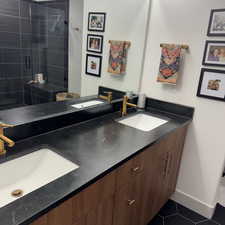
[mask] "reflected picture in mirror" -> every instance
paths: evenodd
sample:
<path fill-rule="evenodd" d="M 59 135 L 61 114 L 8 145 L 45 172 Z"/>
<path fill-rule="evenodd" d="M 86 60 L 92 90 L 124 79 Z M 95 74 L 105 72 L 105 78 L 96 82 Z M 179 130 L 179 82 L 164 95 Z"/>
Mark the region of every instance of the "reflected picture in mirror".
<path fill-rule="evenodd" d="M 106 13 L 91 12 L 89 13 L 88 24 L 88 29 L 89 31 L 93 31 L 104 32 L 105 30 L 105 25 Z"/>
<path fill-rule="evenodd" d="M 102 58 L 101 56 L 95 55 L 87 54 L 86 61 L 86 74 L 95 76 L 99 77 L 101 76 L 101 72 Z"/>
<path fill-rule="evenodd" d="M 101 35 L 93 35 L 89 34 L 87 38 L 87 51 L 92 52 L 98 53 L 102 53 L 103 43 L 103 36 Z"/>

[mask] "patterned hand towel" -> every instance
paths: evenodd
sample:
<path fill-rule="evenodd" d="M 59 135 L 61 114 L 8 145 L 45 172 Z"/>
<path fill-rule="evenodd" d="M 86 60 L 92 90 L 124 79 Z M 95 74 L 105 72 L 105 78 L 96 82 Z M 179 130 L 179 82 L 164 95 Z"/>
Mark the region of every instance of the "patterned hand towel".
<path fill-rule="evenodd" d="M 162 48 L 162 54 L 160 63 L 159 74 L 157 80 L 159 82 L 167 83 L 176 85 L 180 66 L 181 56 L 181 46 L 179 45 L 171 45 L 167 44 L 169 45 L 164 45 Z"/>
<path fill-rule="evenodd" d="M 111 45 L 110 47 L 109 62 L 108 71 L 109 73 L 118 74 L 125 74 L 126 70 L 127 60 L 128 49 L 130 46 L 130 42 L 122 41 L 110 41 Z"/>

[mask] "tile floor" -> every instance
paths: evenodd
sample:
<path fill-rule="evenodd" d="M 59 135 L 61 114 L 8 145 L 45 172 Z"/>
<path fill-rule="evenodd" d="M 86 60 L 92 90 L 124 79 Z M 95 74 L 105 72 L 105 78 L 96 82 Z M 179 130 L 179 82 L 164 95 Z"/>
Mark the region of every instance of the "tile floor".
<path fill-rule="evenodd" d="M 225 206 L 225 177 L 222 177 L 221 179 L 217 193 L 216 199 L 218 203 L 219 203 L 223 206 Z"/>
<path fill-rule="evenodd" d="M 202 216 L 183 206 L 171 200 L 169 200 L 166 205 L 162 208 L 158 215 L 148 224 L 151 225 L 225 225 L 225 208 L 218 204 L 214 215 L 212 219 L 213 220 L 208 220 L 208 219 Z"/>

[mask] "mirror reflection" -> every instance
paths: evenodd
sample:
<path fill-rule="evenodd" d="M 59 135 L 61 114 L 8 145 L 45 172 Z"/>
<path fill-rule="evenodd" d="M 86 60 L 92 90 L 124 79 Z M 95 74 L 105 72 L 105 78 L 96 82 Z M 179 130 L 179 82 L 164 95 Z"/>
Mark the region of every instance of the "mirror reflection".
<path fill-rule="evenodd" d="M 9 0 L 0 0 L 0 13 L 1 21 L 0 32 L 1 36 L 0 47 L 0 110 L 45 103 L 75 99 L 86 96 L 98 95 L 99 85 L 118 90 L 138 92 L 139 82 L 141 76 L 144 51 L 146 30 L 148 18 L 149 0 L 134 0 L 118 1 L 118 5 L 109 0 L 105 1 L 100 0 Z M 128 42 L 129 46 L 125 47 Z"/>

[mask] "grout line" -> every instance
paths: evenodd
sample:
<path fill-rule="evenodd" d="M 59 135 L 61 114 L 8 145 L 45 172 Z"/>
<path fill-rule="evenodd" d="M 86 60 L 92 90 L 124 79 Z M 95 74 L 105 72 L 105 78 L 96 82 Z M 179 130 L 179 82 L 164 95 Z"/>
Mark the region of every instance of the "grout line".
<path fill-rule="evenodd" d="M 213 222 L 218 225 L 222 225 L 221 224 L 215 221 L 216 220 L 210 220 Z"/>
<path fill-rule="evenodd" d="M 165 221 L 166 219 L 176 215 L 179 216 L 188 221 L 194 225 L 199 225 L 205 222 L 211 222 L 215 224 L 216 225 L 223 225 L 221 224 L 216 221 L 212 219 L 208 219 L 206 218 L 200 221 L 196 222 L 192 221 L 191 219 L 186 217 L 179 213 L 179 210 L 178 203 L 174 201 L 175 202 L 176 210 L 177 212 L 167 216 L 162 216 L 159 212 L 158 216 L 162 219 L 163 223 L 163 225 L 165 225 Z"/>
<path fill-rule="evenodd" d="M 209 221 L 209 219 L 205 219 L 201 221 L 195 223 L 195 225 L 199 224 L 203 222 Z"/>
<path fill-rule="evenodd" d="M 174 201 L 174 202 L 176 206 L 176 211 L 179 212 L 178 205 L 178 203 Z"/>
<path fill-rule="evenodd" d="M 193 224 L 195 224 L 195 222 L 188 218 L 178 213 L 179 216 L 187 220 Z"/>
<path fill-rule="evenodd" d="M 180 215 L 177 213 L 177 212 L 170 215 L 164 217 L 164 218 L 168 218 L 176 215 Z"/>

